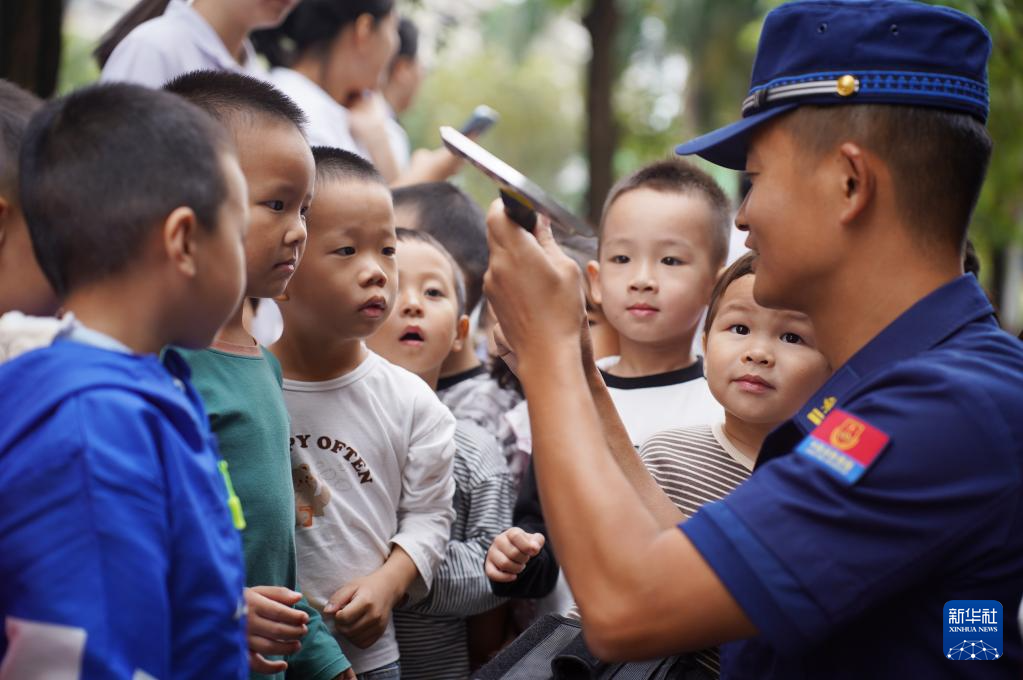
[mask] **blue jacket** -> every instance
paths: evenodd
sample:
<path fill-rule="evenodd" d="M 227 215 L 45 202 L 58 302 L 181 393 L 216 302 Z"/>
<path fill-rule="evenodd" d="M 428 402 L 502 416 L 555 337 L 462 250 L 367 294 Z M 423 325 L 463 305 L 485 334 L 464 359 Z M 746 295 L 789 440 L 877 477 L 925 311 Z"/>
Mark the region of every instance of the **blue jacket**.
<path fill-rule="evenodd" d="M 11 677 L 154 678 L 245 678 L 248 674 L 243 593 L 244 571 L 240 539 L 227 507 L 227 492 L 202 404 L 188 380 L 188 368 L 178 355 L 168 352 L 163 365 L 154 357 L 132 355 L 60 340 L 51 347 L 26 354 L 0 367 L 0 616 L 5 624 L 0 634 L 0 663 L 14 671 Z"/>

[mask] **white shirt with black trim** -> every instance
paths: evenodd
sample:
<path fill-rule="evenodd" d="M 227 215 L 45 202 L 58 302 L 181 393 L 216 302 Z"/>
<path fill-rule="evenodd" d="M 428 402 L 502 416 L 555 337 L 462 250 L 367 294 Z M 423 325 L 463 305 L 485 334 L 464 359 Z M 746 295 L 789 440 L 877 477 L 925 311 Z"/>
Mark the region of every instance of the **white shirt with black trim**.
<path fill-rule="evenodd" d="M 714 398 L 704 377 L 702 358 L 698 357 L 694 364 L 684 368 L 664 373 L 638 377 L 618 377 L 607 372 L 620 362 L 618 355 L 600 359 L 597 363 L 610 395 L 635 447 L 639 448 L 647 438 L 657 432 L 672 428 L 706 425 L 723 421 L 724 417 L 723 408 Z"/>

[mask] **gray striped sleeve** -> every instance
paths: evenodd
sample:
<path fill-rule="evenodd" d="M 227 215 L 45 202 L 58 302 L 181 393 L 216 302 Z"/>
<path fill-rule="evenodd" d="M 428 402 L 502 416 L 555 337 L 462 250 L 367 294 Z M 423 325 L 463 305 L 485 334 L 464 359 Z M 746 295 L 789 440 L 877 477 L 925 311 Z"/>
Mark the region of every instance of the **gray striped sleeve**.
<path fill-rule="evenodd" d="M 496 607 L 505 600 L 493 595 L 483 569 L 486 553 L 494 538 L 512 525 L 512 515 L 515 498 L 515 483 L 502 454 L 492 436 L 471 423 L 459 421 L 455 432 L 456 450 L 454 469 L 456 489 L 454 497 L 456 517 L 443 562 L 439 565 L 429 596 L 409 609 L 418 613 L 467 617 Z"/>

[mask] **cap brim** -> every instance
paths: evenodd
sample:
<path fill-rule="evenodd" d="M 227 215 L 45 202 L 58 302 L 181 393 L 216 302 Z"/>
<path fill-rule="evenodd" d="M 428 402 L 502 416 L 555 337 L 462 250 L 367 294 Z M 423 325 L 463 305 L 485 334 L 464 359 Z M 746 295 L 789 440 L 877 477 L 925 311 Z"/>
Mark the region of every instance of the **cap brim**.
<path fill-rule="evenodd" d="M 750 138 L 758 127 L 768 120 L 797 107 L 799 103 L 791 103 L 772 108 L 755 114 L 729 125 L 718 129 L 677 146 L 675 152 L 679 155 L 697 155 L 717 165 L 740 171 L 745 170 L 747 150 Z"/>

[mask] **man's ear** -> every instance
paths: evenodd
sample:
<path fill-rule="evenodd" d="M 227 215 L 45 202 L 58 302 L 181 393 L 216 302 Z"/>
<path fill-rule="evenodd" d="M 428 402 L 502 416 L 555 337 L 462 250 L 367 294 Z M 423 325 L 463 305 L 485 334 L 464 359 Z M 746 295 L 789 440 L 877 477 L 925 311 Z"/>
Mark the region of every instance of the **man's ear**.
<path fill-rule="evenodd" d="M 877 162 L 876 157 L 868 154 L 863 148 L 852 142 L 845 142 L 838 147 L 839 160 L 839 180 L 841 184 L 842 197 L 841 202 L 842 206 L 838 220 L 844 225 L 848 225 L 856 221 L 868 207 L 875 196 L 877 182 L 876 169 L 873 164 Z"/>
<path fill-rule="evenodd" d="M 193 210 L 187 207 L 179 207 L 170 213 L 164 222 L 162 233 L 165 253 L 170 262 L 185 276 L 192 278 L 197 274 L 198 268 L 196 257 L 198 246 L 198 233 L 200 226 Z"/>
<path fill-rule="evenodd" d="M 457 327 L 455 341 L 452 344 L 451 352 L 459 352 L 464 348 L 466 339 L 468 335 L 470 326 L 470 321 L 468 315 L 462 314 L 457 322 L 456 329 Z"/>
<path fill-rule="evenodd" d="M 589 283 L 589 295 L 592 302 L 597 305 L 602 305 L 602 295 L 599 280 L 599 273 L 600 267 L 597 261 L 591 260 L 586 263 L 586 273 Z"/>

